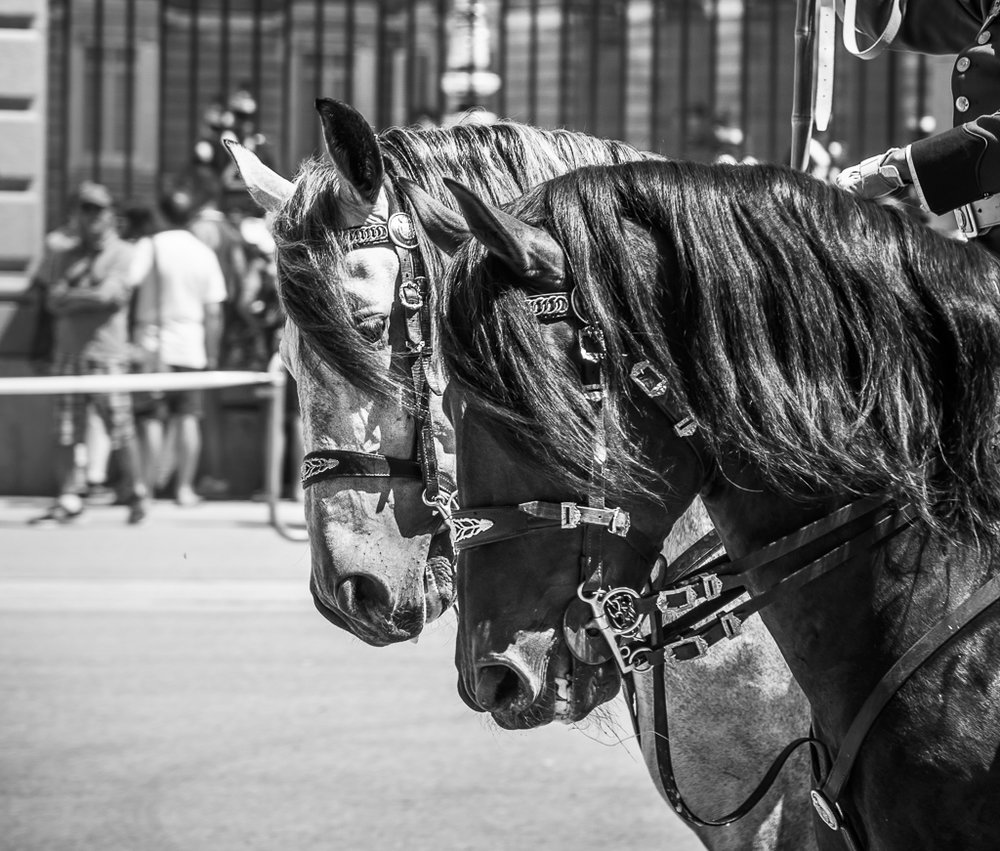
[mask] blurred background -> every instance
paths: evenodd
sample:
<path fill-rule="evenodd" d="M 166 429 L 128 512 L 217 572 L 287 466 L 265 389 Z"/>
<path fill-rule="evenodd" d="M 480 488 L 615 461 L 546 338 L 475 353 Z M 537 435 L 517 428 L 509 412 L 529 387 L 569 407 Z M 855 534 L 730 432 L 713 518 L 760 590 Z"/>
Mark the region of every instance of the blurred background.
<path fill-rule="evenodd" d="M 789 157 L 795 8 L 792 0 L 1 0 L 0 5 L 0 375 L 27 375 L 37 302 L 26 296 L 33 261 L 41 250 L 44 234 L 65 223 L 73 192 L 84 178 L 106 185 L 124 205 L 147 203 L 168 183 L 210 181 L 222 209 L 235 219 L 254 212 L 219 142 L 220 133 L 233 133 L 289 177 L 299 161 L 322 145 L 312 101 L 317 96 L 341 98 L 357 107 L 378 130 L 394 124 L 449 124 L 477 106 L 472 121 L 506 117 L 533 124 L 587 131 L 674 156 L 705 160 L 727 157 L 785 162 Z M 832 122 L 814 143 L 819 176 L 831 176 L 839 166 L 950 125 L 949 59 L 887 53 L 871 63 L 852 58 L 838 45 Z M 206 446 L 203 461 L 229 497 L 246 498 L 261 489 L 259 456 L 264 426 L 261 399 L 252 387 L 225 390 L 207 415 L 231 438 L 222 445 Z M 0 453 L 0 492 L 25 495 L 51 492 L 48 433 L 50 398 L 0 398 L 0 432 L 11 452 Z"/>

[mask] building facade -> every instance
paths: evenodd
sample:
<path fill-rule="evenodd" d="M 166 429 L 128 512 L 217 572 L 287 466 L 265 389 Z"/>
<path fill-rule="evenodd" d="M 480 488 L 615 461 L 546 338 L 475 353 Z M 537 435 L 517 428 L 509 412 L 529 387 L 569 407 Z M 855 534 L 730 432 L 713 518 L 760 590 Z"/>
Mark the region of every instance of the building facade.
<path fill-rule="evenodd" d="M 444 121 L 466 106 L 479 104 L 497 115 L 548 127 L 560 126 L 624 140 L 668 155 L 707 160 L 722 154 L 785 162 L 789 157 L 795 9 L 793 0 L 0 0 L 0 375 L 21 371 L 30 320 L 19 301 L 44 232 L 63 222 L 70 192 L 84 177 L 101 181 L 127 202 L 151 203 L 162 183 L 190 169 L 197 142 L 218 133 L 216 120 L 238 92 L 252 101 L 254 131 L 265 138 L 274 163 L 287 176 L 322 144 L 312 100 L 331 96 L 354 104 L 377 129 L 420 120 Z M 889 53 L 872 62 L 856 61 L 838 45 L 833 117 L 827 139 L 839 141 L 846 162 L 915 138 L 934 116 L 949 121 L 948 66 L 922 57 Z M 35 489 L 30 449 L 15 470 L 0 459 L 0 489 L 16 492 Z M 0 396 L 0 429 L 20 436 L 39 431 L 9 398 Z"/>

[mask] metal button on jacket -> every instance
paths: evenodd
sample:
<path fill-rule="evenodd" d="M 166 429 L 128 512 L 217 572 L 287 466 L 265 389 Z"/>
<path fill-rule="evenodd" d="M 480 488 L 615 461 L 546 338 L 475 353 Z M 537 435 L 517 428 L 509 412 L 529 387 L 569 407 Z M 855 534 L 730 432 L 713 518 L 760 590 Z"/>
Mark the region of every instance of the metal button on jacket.
<path fill-rule="evenodd" d="M 968 70 L 971 64 L 971 60 L 967 57 L 962 57 L 958 59 L 956 65 L 956 69 L 959 73 L 963 73 Z"/>
<path fill-rule="evenodd" d="M 977 44 L 984 44 L 991 40 L 991 33 L 989 30 L 985 30 L 978 35 L 977 40 Z"/>
<path fill-rule="evenodd" d="M 963 113 L 967 111 L 970 106 L 970 102 L 965 96 L 961 96 L 956 99 L 955 106 L 958 111 Z"/>

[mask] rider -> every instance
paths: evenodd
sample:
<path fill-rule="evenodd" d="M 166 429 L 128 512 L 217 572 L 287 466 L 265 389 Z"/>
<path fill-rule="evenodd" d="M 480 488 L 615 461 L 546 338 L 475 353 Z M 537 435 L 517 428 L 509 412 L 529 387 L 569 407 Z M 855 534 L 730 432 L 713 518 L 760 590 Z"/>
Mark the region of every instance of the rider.
<path fill-rule="evenodd" d="M 865 197 L 875 198 L 896 193 L 909 196 L 925 210 L 938 214 L 954 210 L 959 229 L 966 237 L 978 239 L 986 247 L 1000 254 L 1000 184 L 1000 57 L 995 50 L 1000 41 L 1000 0 L 993 0 L 992 5 L 971 0 L 847 0 L 845 10 L 845 41 L 851 50 L 856 36 L 849 24 L 855 10 L 857 30 L 873 41 L 873 55 L 885 46 L 931 54 L 957 54 L 952 70 L 953 128 L 899 147 L 895 147 L 843 170 L 837 180 L 839 185 Z"/>

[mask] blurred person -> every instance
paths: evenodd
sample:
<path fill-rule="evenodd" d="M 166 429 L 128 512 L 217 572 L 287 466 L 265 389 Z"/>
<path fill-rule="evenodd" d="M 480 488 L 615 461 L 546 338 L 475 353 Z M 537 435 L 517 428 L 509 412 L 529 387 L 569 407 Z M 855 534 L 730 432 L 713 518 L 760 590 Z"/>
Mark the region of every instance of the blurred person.
<path fill-rule="evenodd" d="M 73 241 L 63 250 L 54 252 L 38 275 L 46 290 L 46 304 L 54 317 L 54 375 L 116 375 L 128 372 L 128 310 L 131 293 L 129 271 L 132 260 L 132 247 L 118 236 L 113 198 L 106 186 L 85 180 L 77 191 L 78 240 Z M 106 427 L 112 448 L 120 450 L 119 469 L 128 491 L 128 523 L 140 523 L 146 515 L 146 489 L 138 475 L 139 461 L 130 394 L 113 392 L 98 394 L 69 394 L 58 398 L 55 409 L 56 443 L 54 458 L 58 488 L 56 501 L 31 523 L 68 523 L 84 512 L 75 460 L 75 445 L 85 442 L 88 404 L 93 405 Z"/>
<path fill-rule="evenodd" d="M 161 231 L 136 244 L 137 257 L 132 273 L 139 285 L 135 309 L 135 333 L 137 342 L 147 353 L 158 369 L 174 372 L 193 372 L 217 367 L 221 335 L 222 305 L 226 298 L 226 289 L 222 270 L 215 253 L 188 229 L 194 210 L 194 200 L 190 193 L 177 189 L 163 195 L 158 209 L 164 221 Z M 176 429 L 177 461 L 175 500 L 181 507 L 194 505 L 201 500 L 193 488 L 202 449 L 201 419 L 203 414 L 202 391 L 188 390 L 163 393 L 161 412 Z M 163 443 L 162 417 L 146 417 L 144 430 L 147 453 L 145 468 L 147 483 L 152 479 Z"/>
<path fill-rule="evenodd" d="M 975 239 L 996 254 L 1000 248 L 1000 166 L 1000 80 L 997 76 L 996 44 L 1000 39 L 1000 3 L 932 2 L 928 0 L 848 0 L 842 11 L 845 22 L 855 21 L 854 28 L 844 24 L 845 41 L 852 53 L 873 56 L 885 48 L 937 55 L 956 54 L 952 68 L 953 128 L 938 133 L 919 131 L 921 137 L 902 147 L 894 147 L 842 170 L 837 181 L 840 186 L 868 198 L 894 197 L 920 207 L 923 211 L 937 215 L 953 211 L 958 228 L 964 238 Z M 873 42 L 862 51 L 855 42 L 855 29 Z"/>

